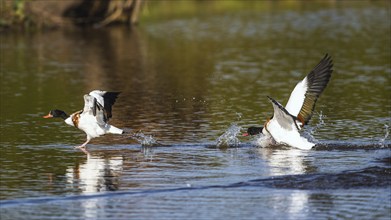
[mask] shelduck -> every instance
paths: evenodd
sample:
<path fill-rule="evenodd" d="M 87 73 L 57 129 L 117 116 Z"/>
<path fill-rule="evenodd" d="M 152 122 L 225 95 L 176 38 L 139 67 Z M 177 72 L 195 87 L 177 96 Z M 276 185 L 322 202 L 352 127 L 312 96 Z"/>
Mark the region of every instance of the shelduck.
<path fill-rule="evenodd" d="M 265 135 L 259 139 L 260 145 L 281 144 L 301 149 L 310 149 L 316 145 L 300 135 L 299 131 L 306 125 L 307 125 L 312 116 L 315 105 L 317 100 L 326 87 L 331 77 L 333 64 L 330 56 L 326 54 L 323 59 L 319 62 L 307 76 L 295 86 L 285 107 L 279 103 L 279 102 L 268 96 L 273 106 L 274 114 L 271 119 L 270 119 L 265 122 L 263 127 L 249 127 L 243 136 L 262 134 Z"/>
<path fill-rule="evenodd" d="M 112 134 L 123 134 L 125 131 L 107 123 L 112 116 L 112 107 L 116 100 L 120 92 L 110 92 L 98 90 L 94 90 L 89 93 L 84 95 L 84 100 L 85 104 L 83 109 L 72 114 L 68 116 L 64 111 L 56 109 L 50 111 L 48 115 L 42 117 L 45 118 L 62 118 L 66 124 L 78 128 L 86 133 L 87 139 L 82 145 L 75 147 L 80 149 L 85 152 L 87 143 L 92 139 L 109 133 Z"/>

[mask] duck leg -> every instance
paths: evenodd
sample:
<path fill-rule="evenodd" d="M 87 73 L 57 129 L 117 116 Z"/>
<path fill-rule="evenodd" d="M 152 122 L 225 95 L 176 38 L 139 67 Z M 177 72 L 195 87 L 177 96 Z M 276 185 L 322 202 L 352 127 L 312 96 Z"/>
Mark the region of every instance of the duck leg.
<path fill-rule="evenodd" d="M 77 148 L 84 152 L 84 153 L 89 154 L 89 153 L 86 148 L 87 142 L 88 144 L 90 140 L 91 139 L 87 137 L 86 143 L 85 141 L 82 145 L 73 147 L 76 148 Z"/>

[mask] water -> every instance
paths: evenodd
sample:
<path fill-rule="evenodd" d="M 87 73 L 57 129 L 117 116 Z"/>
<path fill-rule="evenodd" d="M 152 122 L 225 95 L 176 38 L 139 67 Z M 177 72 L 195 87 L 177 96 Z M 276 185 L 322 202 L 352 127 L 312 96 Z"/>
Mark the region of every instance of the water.
<path fill-rule="evenodd" d="M 391 158 L 389 130 L 391 120 L 390 61 L 390 8 L 388 3 L 345 3 L 288 9 L 272 8 L 268 10 L 246 7 L 227 13 L 210 9 L 191 16 L 148 21 L 131 30 L 114 27 L 109 30 L 60 30 L 34 34 L 1 34 L 1 132 L 0 211 L 1 219 L 180 219 L 387 219 L 391 216 Z M 255 139 L 240 136 L 248 126 L 261 126 L 273 111 L 267 95 L 285 104 L 295 84 L 328 52 L 334 59 L 334 73 L 328 86 L 318 101 L 315 114 L 303 134 L 318 144 L 311 152 L 282 146 L 273 148 L 259 148 L 253 144 Z M 48 120 L 41 117 L 56 108 L 72 113 L 83 107 L 83 94 L 97 88 L 105 90 L 122 92 L 113 108 L 112 124 L 125 129 L 128 133 L 122 136 L 109 135 L 93 140 L 88 146 L 90 152 L 88 156 L 72 147 L 85 142 L 85 135 L 80 131 L 65 124 L 60 120 Z"/>

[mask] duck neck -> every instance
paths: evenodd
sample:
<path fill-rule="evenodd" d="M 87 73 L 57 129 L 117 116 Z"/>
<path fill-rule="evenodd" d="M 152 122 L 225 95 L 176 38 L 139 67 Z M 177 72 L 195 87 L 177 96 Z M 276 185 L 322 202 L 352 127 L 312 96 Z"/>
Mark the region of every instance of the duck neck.
<path fill-rule="evenodd" d="M 58 116 L 64 120 L 66 120 L 69 116 L 64 112 L 63 112 Z"/>

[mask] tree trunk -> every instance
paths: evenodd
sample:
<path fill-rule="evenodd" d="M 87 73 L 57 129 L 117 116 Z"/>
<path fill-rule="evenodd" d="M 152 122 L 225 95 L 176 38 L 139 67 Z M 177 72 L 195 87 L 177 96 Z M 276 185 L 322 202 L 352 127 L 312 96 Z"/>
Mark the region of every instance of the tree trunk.
<path fill-rule="evenodd" d="M 102 27 L 110 24 L 117 23 L 122 23 L 126 24 L 130 26 L 137 23 L 140 10 L 141 10 L 143 0 L 81 0 L 79 4 L 76 4 L 66 10 L 63 14 L 64 17 L 70 18 L 73 23 L 80 26 L 87 26 Z"/>
<path fill-rule="evenodd" d="M 15 25 L 22 29 L 29 26 L 33 27 L 44 28 L 71 27 L 75 25 L 80 26 L 102 27 L 113 23 L 131 25 L 137 24 L 142 5 L 145 0 L 61 0 L 0 0 L 0 10 L 1 14 L 0 19 L 0 31 Z"/>

